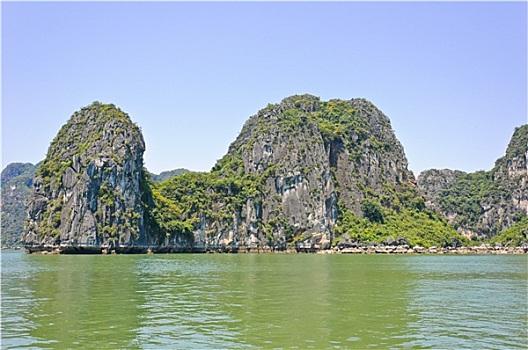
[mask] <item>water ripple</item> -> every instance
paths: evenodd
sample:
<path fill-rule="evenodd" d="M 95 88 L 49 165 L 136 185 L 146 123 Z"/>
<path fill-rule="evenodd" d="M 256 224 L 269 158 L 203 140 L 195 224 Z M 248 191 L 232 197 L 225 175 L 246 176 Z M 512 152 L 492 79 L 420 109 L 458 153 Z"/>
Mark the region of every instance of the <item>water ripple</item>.
<path fill-rule="evenodd" d="M 526 257 L 505 256 L 442 257 L 438 256 L 362 256 L 282 255 L 191 255 L 113 256 L 31 256 L 16 253 L 2 258 L 2 349 L 22 348 L 181 349 L 256 348 L 275 349 L 361 349 L 365 348 L 394 349 L 421 348 L 526 349 L 528 272 Z"/>

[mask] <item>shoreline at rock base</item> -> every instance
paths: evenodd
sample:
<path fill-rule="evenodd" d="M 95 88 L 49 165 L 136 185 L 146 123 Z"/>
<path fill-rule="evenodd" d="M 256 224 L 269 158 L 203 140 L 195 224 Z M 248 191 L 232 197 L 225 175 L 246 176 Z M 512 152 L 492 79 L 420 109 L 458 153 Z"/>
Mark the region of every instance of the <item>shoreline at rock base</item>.
<path fill-rule="evenodd" d="M 239 248 L 226 246 L 218 247 L 149 247 L 145 246 L 115 247 L 73 246 L 37 246 L 25 247 L 24 250 L 29 254 L 76 254 L 83 255 L 90 254 L 94 255 L 101 254 L 175 254 L 187 253 L 206 254 L 210 253 L 231 254 L 296 254 L 300 253 L 311 254 L 380 254 L 403 255 L 413 254 L 418 255 L 422 254 L 439 255 L 470 255 L 483 254 L 488 255 L 492 254 L 496 255 L 509 254 L 528 254 L 528 244 L 518 247 L 508 247 L 484 245 L 479 246 L 447 247 L 434 247 L 426 248 L 418 246 L 413 247 L 405 246 L 369 246 L 349 247 L 341 248 L 337 246 L 329 249 L 288 247 L 284 249 L 273 249 L 269 247 L 247 247 Z"/>

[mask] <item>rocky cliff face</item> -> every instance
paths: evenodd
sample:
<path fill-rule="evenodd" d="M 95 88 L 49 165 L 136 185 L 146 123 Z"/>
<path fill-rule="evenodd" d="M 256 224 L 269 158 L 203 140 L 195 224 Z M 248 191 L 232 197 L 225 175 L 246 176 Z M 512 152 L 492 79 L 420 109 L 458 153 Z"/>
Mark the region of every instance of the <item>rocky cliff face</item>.
<path fill-rule="evenodd" d="M 418 185 L 425 195 L 427 206 L 435 210 L 448 219 L 450 223 L 461 233 L 472 238 L 488 238 L 499 234 L 519 221 L 523 220 L 528 214 L 528 189 L 527 185 L 528 173 L 528 125 L 524 125 L 516 129 L 508 146 L 505 156 L 497 160 L 493 169 L 469 174 L 457 171 L 445 170 L 429 170 L 421 173 L 418 179 Z"/>
<path fill-rule="evenodd" d="M 129 117 L 114 106 L 95 103 L 74 114 L 51 143 L 47 156 L 37 172 L 28 204 L 28 217 L 23 239 L 29 251 L 53 249 L 64 252 L 98 252 L 115 250 L 119 252 L 163 251 L 261 251 L 294 249 L 310 251 L 370 242 L 399 242 L 404 245 L 450 245 L 460 237 L 441 218 L 425 207 L 424 200 L 418 193 L 413 175 L 408 169 L 403 148 L 395 136 L 388 118 L 371 103 L 363 99 L 322 101 L 314 95 L 291 96 L 276 104 L 270 104 L 248 120 L 224 157 L 207 173 L 184 173 L 159 183 L 148 181 L 149 175 L 143 169 L 144 142 L 139 128 L 131 122 Z"/>
<path fill-rule="evenodd" d="M 46 157 L 36 174 L 28 204 L 28 218 L 23 238 L 26 248 L 38 250 L 47 247 L 55 247 L 65 251 L 87 250 L 104 248 L 125 250 L 147 245 L 148 241 L 144 221 L 144 207 L 142 202 L 144 174 L 143 169 L 143 154 L 145 146 L 140 130 L 125 113 L 113 106 L 96 102 L 75 113 L 61 129 L 51 144 Z"/>
<path fill-rule="evenodd" d="M 179 210 L 177 216 L 170 219 L 159 215 L 158 222 L 165 222 L 166 231 L 170 233 L 170 227 L 185 227 L 191 233 L 194 246 L 204 249 L 248 249 L 281 250 L 290 247 L 309 250 L 329 248 L 339 235 L 347 235 L 350 229 L 361 227 L 370 232 L 368 237 L 356 236 L 357 240 L 380 240 L 398 232 L 389 230 L 389 225 L 403 230 L 403 213 L 410 215 L 411 203 L 423 201 L 416 190 L 413 174 L 407 168 L 407 160 L 401 145 L 394 135 L 388 118 L 368 101 L 362 99 L 321 101 L 312 95 L 291 96 L 278 104 L 269 105 L 248 120 L 236 140 L 230 145 L 227 155 L 220 160 L 209 174 L 184 174 L 155 187 L 154 193 L 160 203 L 168 200 Z M 169 240 L 177 239 L 178 235 L 175 229 Z M 165 209 L 160 207 L 157 212 L 162 213 Z"/>
<path fill-rule="evenodd" d="M 461 176 L 465 174 L 464 172 L 456 170 L 444 169 L 431 169 L 421 173 L 418 177 L 417 183 L 420 189 L 423 193 L 426 200 L 425 205 L 434 210 L 439 210 L 440 204 L 440 199 L 445 190 L 449 189 Z"/>
<path fill-rule="evenodd" d="M 26 211 L 27 199 L 31 191 L 34 176 L 38 166 L 28 163 L 11 163 L 2 171 L 1 178 L 1 197 L 0 201 L 1 205 L 1 243 L 2 247 L 9 247 L 21 245 L 21 241 Z"/>
<path fill-rule="evenodd" d="M 237 139 L 229 146 L 228 157 L 241 158 L 241 166 L 236 171 L 259 179 L 261 188 L 258 195 L 258 204 L 251 198 L 246 204 L 247 209 L 246 222 L 252 228 L 249 241 L 253 245 L 265 246 L 268 241 L 281 247 L 293 237 L 303 234 L 314 237 L 316 246 L 329 247 L 331 238 L 330 231 L 337 219 L 337 200 L 328 157 L 323 139 L 314 120 L 308 117 L 319 110 L 319 100 L 311 96 L 286 98 L 280 105 L 270 106 L 248 120 Z M 246 231 L 246 227 L 242 226 L 242 232 Z M 265 229 L 259 230 L 259 224 Z M 220 167 L 219 172 L 225 171 Z"/>

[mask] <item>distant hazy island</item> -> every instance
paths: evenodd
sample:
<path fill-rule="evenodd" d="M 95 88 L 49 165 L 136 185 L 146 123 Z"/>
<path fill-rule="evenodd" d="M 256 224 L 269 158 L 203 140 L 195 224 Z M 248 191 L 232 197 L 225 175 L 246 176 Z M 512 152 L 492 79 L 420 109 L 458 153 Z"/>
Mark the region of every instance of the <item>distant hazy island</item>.
<path fill-rule="evenodd" d="M 143 167 L 144 140 L 140 130 L 123 111 L 113 105 L 96 102 L 74 113 L 51 143 L 44 161 L 37 165 L 15 163 L 8 165 L 2 173 L 2 246 L 22 244 L 28 252 L 86 253 L 199 252 L 285 252 L 289 251 L 371 253 L 528 252 L 528 165 L 528 124 L 515 129 L 504 157 L 497 160 L 492 170 L 470 173 L 448 170 L 427 170 L 416 178 L 408 169 L 406 156 L 392 129 L 389 119 L 371 103 L 363 99 L 321 101 L 312 95 L 290 96 L 277 104 L 270 104 L 248 119 L 237 138 L 229 147 L 227 154 L 207 173 L 190 172 L 182 169 L 157 175 L 151 174 Z"/>

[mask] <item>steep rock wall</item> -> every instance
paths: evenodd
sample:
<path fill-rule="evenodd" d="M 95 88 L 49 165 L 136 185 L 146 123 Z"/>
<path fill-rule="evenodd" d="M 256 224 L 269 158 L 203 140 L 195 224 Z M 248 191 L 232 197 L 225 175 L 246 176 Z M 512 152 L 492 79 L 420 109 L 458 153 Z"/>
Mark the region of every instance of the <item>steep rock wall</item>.
<path fill-rule="evenodd" d="M 402 146 L 396 138 L 387 117 L 368 101 L 362 99 L 321 101 L 310 94 L 285 98 L 278 104 L 270 104 L 248 120 L 226 154 L 208 174 L 183 174 L 156 187 L 156 193 L 173 202 L 181 211 L 177 219 L 166 220 L 168 226 L 186 226 L 193 234 L 194 246 L 203 249 L 276 249 L 283 250 L 289 247 L 311 250 L 329 248 L 336 237 L 336 227 L 340 225 L 340 215 L 347 211 L 360 218 L 365 216 L 363 205 L 366 200 L 380 201 L 380 207 L 407 205 L 401 201 L 419 198 L 413 174 L 407 168 L 407 161 Z"/>
<path fill-rule="evenodd" d="M 209 173 L 187 172 L 158 183 L 149 181 L 149 175 L 143 168 L 144 141 L 140 131 L 127 115 L 114 106 L 95 103 L 74 114 L 51 143 L 47 156 L 36 175 L 28 205 L 28 216 L 23 239 L 28 251 L 55 249 L 64 252 L 144 252 L 148 250 L 163 252 L 202 251 L 261 251 L 294 249 L 311 251 L 329 248 L 339 243 L 396 241 L 428 245 L 447 245 L 457 241 L 456 233 L 438 216 L 425 208 L 423 199 L 418 193 L 413 174 L 408 169 L 403 147 L 396 138 L 388 118 L 371 103 L 363 99 L 323 101 L 312 95 L 295 95 L 264 108 L 246 122 L 237 138 Z"/>
<path fill-rule="evenodd" d="M 131 247 L 148 245 L 147 235 L 143 220 L 144 208 L 142 204 L 143 154 L 145 146 L 139 127 L 132 123 L 127 115 L 112 105 L 105 105 L 97 102 L 75 113 L 61 129 L 49 147 L 46 158 L 37 172 L 28 204 L 28 218 L 23 238 L 26 247 L 37 250 L 46 247 L 59 247 L 64 250 L 85 250 L 105 248 L 112 249 L 130 249 Z"/>

